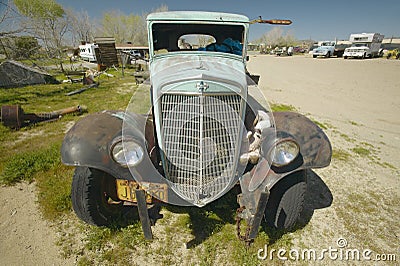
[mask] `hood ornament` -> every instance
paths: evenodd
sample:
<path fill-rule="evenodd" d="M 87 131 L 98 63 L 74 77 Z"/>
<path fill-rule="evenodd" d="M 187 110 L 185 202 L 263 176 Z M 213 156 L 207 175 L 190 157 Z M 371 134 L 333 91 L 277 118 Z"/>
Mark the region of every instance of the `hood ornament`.
<path fill-rule="evenodd" d="M 200 93 L 202 93 L 208 89 L 209 87 L 210 86 L 206 83 L 202 81 L 201 81 L 197 83 L 196 82 L 196 87 Z"/>

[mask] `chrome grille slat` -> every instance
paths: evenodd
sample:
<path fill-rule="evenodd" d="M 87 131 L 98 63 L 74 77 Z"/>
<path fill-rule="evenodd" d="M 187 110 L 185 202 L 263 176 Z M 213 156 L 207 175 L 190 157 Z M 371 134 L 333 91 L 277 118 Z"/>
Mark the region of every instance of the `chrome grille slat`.
<path fill-rule="evenodd" d="M 235 155 L 238 148 L 238 141 L 241 125 L 241 95 L 192 95 L 164 94 L 161 98 L 161 139 L 163 150 L 163 164 L 167 179 L 172 182 L 173 189 L 182 196 L 193 201 L 207 200 L 216 196 L 229 185 L 235 174 L 236 166 Z"/>

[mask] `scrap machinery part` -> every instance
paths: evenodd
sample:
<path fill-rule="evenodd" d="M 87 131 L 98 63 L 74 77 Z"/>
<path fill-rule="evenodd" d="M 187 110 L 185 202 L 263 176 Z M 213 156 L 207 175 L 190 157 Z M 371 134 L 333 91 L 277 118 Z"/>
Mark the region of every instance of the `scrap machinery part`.
<path fill-rule="evenodd" d="M 80 105 L 46 113 L 37 113 L 39 114 L 25 113 L 24 110 L 18 105 L 3 105 L 1 108 L 1 121 L 4 126 L 12 128 L 17 130 L 24 126 L 31 124 L 47 121 L 53 121 L 59 119 L 63 115 L 76 112 L 81 113 L 85 111 L 86 107 Z"/>

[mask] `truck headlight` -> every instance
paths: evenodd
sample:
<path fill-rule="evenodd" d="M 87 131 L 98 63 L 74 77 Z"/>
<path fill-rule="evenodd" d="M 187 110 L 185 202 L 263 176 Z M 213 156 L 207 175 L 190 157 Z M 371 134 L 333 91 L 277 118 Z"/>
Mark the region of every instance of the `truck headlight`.
<path fill-rule="evenodd" d="M 144 152 L 142 147 L 135 141 L 130 139 L 126 140 L 121 139 L 114 144 L 112 146 L 111 151 L 112 159 L 119 164 L 124 167 L 129 167 L 134 166 L 141 162 L 143 158 Z"/>
<path fill-rule="evenodd" d="M 270 161 L 274 166 L 279 167 L 285 166 L 289 164 L 295 160 L 299 154 L 299 145 L 292 139 L 279 139 L 275 144 L 274 148 L 271 151 L 269 157 L 270 155 Z"/>

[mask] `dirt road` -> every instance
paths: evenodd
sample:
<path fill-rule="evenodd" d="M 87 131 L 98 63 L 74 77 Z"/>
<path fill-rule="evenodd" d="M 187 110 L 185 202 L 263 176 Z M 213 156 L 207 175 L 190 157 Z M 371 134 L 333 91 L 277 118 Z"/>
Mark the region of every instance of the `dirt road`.
<path fill-rule="evenodd" d="M 272 56 L 259 55 L 251 56 L 248 66 L 251 73 L 261 74 L 260 87 L 269 101 L 291 105 L 303 113 L 324 125 L 332 143 L 335 156 L 330 167 L 316 171 L 310 179 L 309 192 L 314 196 L 308 199 L 306 209 L 306 226 L 293 234 L 294 248 L 310 248 L 321 249 L 338 246 L 337 239 L 346 239 L 347 247 L 361 250 L 370 248 L 374 254 L 397 254 L 397 264 L 400 260 L 399 247 L 400 228 L 398 215 L 400 211 L 400 115 L 400 80 L 398 76 L 400 68 L 400 61 L 380 59 L 369 60 L 315 59 L 299 56 L 281 58 Z M 42 219 L 37 206 L 34 185 L 20 184 L 14 187 L 0 187 L 0 247 L 1 265 L 71 265 L 75 261 L 61 259 L 58 254 L 61 250 L 54 244 L 57 238 L 55 229 Z M 323 264 L 336 264 L 337 261 L 326 259 Z"/>

